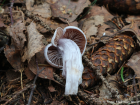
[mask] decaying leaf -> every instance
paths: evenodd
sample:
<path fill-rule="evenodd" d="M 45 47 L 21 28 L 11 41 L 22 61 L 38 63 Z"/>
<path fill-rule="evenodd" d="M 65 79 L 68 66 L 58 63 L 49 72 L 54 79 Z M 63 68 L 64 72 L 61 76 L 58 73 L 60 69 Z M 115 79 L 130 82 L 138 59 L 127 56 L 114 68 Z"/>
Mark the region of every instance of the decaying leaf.
<path fill-rule="evenodd" d="M 24 35 L 23 31 L 26 30 L 25 25 L 22 21 L 23 20 L 18 20 L 20 21 L 17 21 L 14 25 L 10 27 L 10 26 L 7 28 L 8 32 L 9 32 L 13 42 L 13 45 L 16 46 L 17 49 L 22 50 L 24 46 L 24 44 L 26 40 L 25 33 Z"/>
<path fill-rule="evenodd" d="M 26 0 L 26 6 L 27 10 L 31 11 L 33 7 L 33 5 L 35 1 L 36 0 Z"/>
<path fill-rule="evenodd" d="M 58 27 L 65 28 L 67 25 L 68 27 L 68 24 L 61 23 L 50 19 L 42 18 L 44 17 L 39 17 L 43 22 L 53 29 L 57 29 Z M 38 28 L 39 32 L 44 33 L 48 31 L 48 30 L 45 29 L 45 28 L 38 24 L 37 26 L 37 30 Z M 71 26 L 78 26 L 78 22 L 76 21 L 72 22 L 69 24 Z"/>
<path fill-rule="evenodd" d="M 43 69 L 44 66 L 45 68 L 41 73 L 40 72 L 38 76 L 42 78 L 49 79 L 53 80 L 54 79 L 53 76 L 53 70 L 54 68 L 50 66 L 46 65 L 47 64 L 46 60 L 44 56 L 44 47 L 41 51 L 36 54 L 36 59 L 34 55 L 34 58 L 33 56 L 28 65 L 28 66 L 31 71 L 35 74 L 37 74 L 37 65 L 36 61 L 37 61 L 39 66 L 39 70 Z"/>
<path fill-rule="evenodd" d="M 98 16 L 96 15 L 101 16 L 105 17 L 104 18 L 104 20 L 105 22 L 112 19 L 114 16 L 109 13 L 106 9 L 106 8 L 98 6 L 94 5 L 96 6 L 93 6 L 89 13 L 85 18 L 88 18 L 92 16 Z"/>
<path fill-rule="evenodd" d="M 54 87 L 53 86 L 49 86 L 48 88 L 50 92 L 55 92 L 56 91 Z"/>
<path fill-rule="evenodd" d="M 52 16 L 57 17 L 59 17 L 63 22 L 67 22 L 66 20 L 68 20 L 68 22 L 72 22 L 74 21 L 83 10 L 83 9 L 89 5 L 90 4 L 89 0 L 80 0 L 76 1 L 68 0 L 58 0 L 56 3 L 52 4 L 51 3 Z"/>
<path fill-rule="evenodd" d="M 26 1 L 22 0 L 14 0 L 14 3 L 24 3 Z M 13 2 L 13 0 L 10 0 L 10 2 Z M 29 1 L 31 0 L 27 0 Z"/>
<path fill-rule="evenodd" d="M 117 32 L 117 29 L 114 28 L 106 24 L 103 24 L 102 26 L 98 28 L 98 34 L 97 35 L 99 38 L 103 36 L 103 34 L 110 36 Z"/>
<path fill-rule="evenodd" d="M 32 13 L 35 14 L 37 14 L 41 16 L 42 17 L 46 18 L 50 18 L 51 16 L 51 12 L 50 5 L 47 3 L 42 3 L 44 4 L 34 7 L 34 9 Z"/>
<path fill-rule="evenodd" d="M 48 4 L 53 4 L 57 2 L 59 0 L 46 0 L 46 2 L 50 3 Z"/>
<path fill-rule="evenodd" d="M 139 70 L 140 66 L 140 52 L 136 52 L 138 53 L 134 53 L 128 61 L 129 62 L 125 65 L 127 65 L 134 70 L 135 73 L 137 77 L 140 77 L 140 68 Z"/>
<path fill-rule="evenodd" d="M 110 99 L 112 96 L 111 92 L 110 92 L 104 84 L 102 84 L 99 89 L 100 93 L 100 98 L 106 99 Z M 115 81 L 117 81 L 117 79 L 115 75 L 110 76 L 112 75 L 108 75 L 106 78 L 109 83 L 109 85 L 113 88 L 111 89 L 118 90 L 119 90 L 117 86 Z M 119 97 L 118 96 L 118 98 L 119 98 Z"/>
<path fill-rule="evenodd" d="M 6 26 L 3 22 L 1 18 L 0 19 L 0 29 L 2 27 L 6 27 Z"/>
<path fill-rule="evenodd" d="M 137 20 L 132 21 L 130 25 L 126 25 L 125 28 L 124 26 L 122 30 L 131 30 L 134 34 L 134 36 L 135 34 L 139 41 L 140 39 L 140 19 L 135 19 Z M 140 42 L 138 41 L 137 42 L 140 46 Z"/>
<path fill-rule="evenodd" d="M 26 75 L 28 79 L 33 80 L 35 76 L 35 74 L 27 67 L 26 69 L 25 67 L 24 73 L 25 71 L 25 75 Z"/>
<path fill-rule="evenodd" d="M 104 17 L 102 16 L 97 16 L 99 15 L 95 16 L 94 16 L 87 19 L 81 21 L 80 24 L 81 25 L 82 23 L 82 29 L 86 35 L 86 38 L 89 39 L 91 35 L 92 35 L 96 36 L 98 31 L 98 25 L 102 25 L 104 22 Z M 83 23 L 83 21 L 84 21 L 84 22 Z"/>
<path fill-rule="evenodd" d="M 97 33 L 97 29 L 98 29 L 94 24 L 95 21 L 93 20 L 88 20 L 84 22 L 82 29 L 85 34 L 87 39 L 89 39 L 91 35 L 96 35 Z"/>
<path fill-rule="evenodd" d="M 27 58 L 28 62 L 31 60 L 31 59 L 36 53 L 41 51 L 43 47 L 42 38 L 43 36 L 38 32 L 36 28 L 36 24 L 33 22 L 27 27 L 28 37 L 28 43 L 27 47 L 24 52 L 24 56 L 23 54 L 22 59 L 23 63 Z"/>
<path fill-rule="evenodd" d="M 7 44 L 5 50 L 4 48 L 4 53 L 8 61 L 15 70 L 15 71 L 19 71 L 21 69 L 22 65 L 20 53 L 20 50 L 15 49 L 15 47 L 14 46 L 10 46 L 10 48 Z"/>
<path fill-rule="evenodd" d="M 50 4 L 49 4 L 46 2 L 42 3 L 42 5 L 34 6 L 33 8 L 34 0 L 26 0 L 26 4 L 27 10 L 32 11 L 33 14 L 37 14 L 41 16 L 42 17 L 46 18 L 50 18 L 51 17 L 51 13 Z"/>
<path fill-rule="evenodd" d="M 129 16 L 125 19 L 127 23 L 132 23 L 132 21 L 139 20 L 140 20 L 140 16 L 136 16 L 132 15 L 133 16 Z"/>

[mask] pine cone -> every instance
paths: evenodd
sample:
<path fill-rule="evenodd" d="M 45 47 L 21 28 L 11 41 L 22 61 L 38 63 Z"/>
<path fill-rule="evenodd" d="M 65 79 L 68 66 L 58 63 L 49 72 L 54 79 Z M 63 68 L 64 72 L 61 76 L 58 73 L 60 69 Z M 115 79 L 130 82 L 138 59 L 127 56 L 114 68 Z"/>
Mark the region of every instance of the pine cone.
<path fill-rule="evenodd" d="M 139 14 L 140 8 L 140 1 L 138 0 L 97 0 L 97 4 L 106 6 L 109 10 L 113 10 L 117 12 L 125 13 L 138 14 Z"/>
<path fill-rule="evenodd" d="M 91 60 L 94 66 L 98 68 L 103 75 L 104 75 L 108 74 L 106 73 L 113 74 L 119 69 L 117 68 L 120 68 L 124 61 L 128 59 L 134 50 L 135 46 L 135 42 L 134 41 L 130 36 L 124 35 L 120 35 L 118 36 L 117 36 L 111 40 L 104 46 L 102 47 L 92 55 Z M 91 72 L 85 72 L 87 73 L 83 73 L 83 81 L 82 86 L 85 88 L 92 85 L 93 84 L 95 83 L 92 83 L 96 81 L 94 80 L 98 80 L 93 77 L 88 80 L 84 78 L 88 76 L 86 75 L 92 75 L 89 73 L 93 73 Z"/>

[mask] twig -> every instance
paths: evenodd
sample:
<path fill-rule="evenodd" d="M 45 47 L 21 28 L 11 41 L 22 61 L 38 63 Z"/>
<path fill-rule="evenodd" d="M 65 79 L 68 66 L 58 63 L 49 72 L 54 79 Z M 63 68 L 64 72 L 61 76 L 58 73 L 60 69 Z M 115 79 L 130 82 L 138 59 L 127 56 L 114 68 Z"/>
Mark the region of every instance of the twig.
<path fill-rule="evenodd" d="M 20 81 L 21 79 L 21 89 L 23 89 L 23 82 L 22 77 L 23 73 L 22 75 L 23 71 L 24 70 L 20 70 L 21 76 Z M 22 96 L 23 94 L 23 98 L 25 101 L 25 96 L 23 92 Z M 22 69 L 22 68 L 21 67 L 21 69 Z"/>
<path fill-rule="evenodd" d="M 14 0 L 11 2 L 10 8 L 9 6 L 10 11 L 11 21 L 11 25 L 13 25 L 13 19 L 12 12 L 12 8 L 14 4 Z"/>
<path fill-rule="evenodd" d="M 108 20 L 115 24 L 118 29 L 121 30 L 121 29 L 115 21 L 111 20 Z"/>
<path fill-rule="evenodd" d="M 31 103 L 32 98 L 34 90 L 36 87 L 35 83 L 39 74 L 40 73 L 46 68 L 44 67 L 43 69 L 39 70 L 38 63 L 37 59 L 36 58 L 37 71 L 36 77 L 35 77 L 33 82 L 34 86 L 33 88 L 32 86 L 32 88 L 28 102 L 28 104 L 26 105 L 30 105 Z M 35 57 L 36 57 L 36 56 L 35 55 Z"/>
<path fill-rule="evenodd" d="M 23 92 L 27 90 L 29 88 L 33 87 L 35 85 L 32 84 L 30 85 L 28 85 L 21 90 L 17 92 L 16 93 L 13 97 L 12 95 L 12 98 L 11 98 L 6 102 L 2 105 L 4 105 L 8 104 L 10 102 Z"/>
<path fill-rule="evenodd" d="M 36 21 L 41 25 L 47 30 L 52 31 L 50 32 L 54 32 L 54 29 L 53 29 L 46 24 L 40 19 L 38 19 L 40 18 L 36 16 L 31 12 L 27 10 L 22 9 L 22 10 L 25 14 L 27 16 L 30 18 L 31 18 L 35 21 Z"/>
<path fill-rule="evenodd" d="M 133 85 L 136 98 L 136 101 L 138 101 L 137 92 L 137 88 L 135 79 L 136 75 L 134 75 L 133 80 Z M 138 103 L 136 104 L 138 105 Z"/>

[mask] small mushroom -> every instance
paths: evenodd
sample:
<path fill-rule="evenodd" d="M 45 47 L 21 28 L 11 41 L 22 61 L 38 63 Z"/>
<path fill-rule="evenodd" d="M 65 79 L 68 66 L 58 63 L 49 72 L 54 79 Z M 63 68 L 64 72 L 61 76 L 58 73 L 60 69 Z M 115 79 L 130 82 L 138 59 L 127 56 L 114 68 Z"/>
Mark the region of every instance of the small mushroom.
<path fill-rule="evenodd" d="M 62 74 L 66 79 L 65 91 L 65 95 L 74 94 L 72 95 L 77 94 L 78 90 L 78 85 L 82 83 L 82 77 L 83 67 L 84 69 L 82 62 L 82 56 L 84 53 L 86 47 L 86 43 L 87 43 L 85 35 L 83 32 L 83 31 L 76 27 L 72 26 L 67 26 L 69 27 L 65 27 L 64 30 L 61 28 L 60 27 L 56 29 L 56 30 L 53 37 L 52 38 L 51 43 L 46 46 L 44 52 L 45 57 L 48 63 L 54 67 L 58 68 L 62 68 L 63 71 Z"/>

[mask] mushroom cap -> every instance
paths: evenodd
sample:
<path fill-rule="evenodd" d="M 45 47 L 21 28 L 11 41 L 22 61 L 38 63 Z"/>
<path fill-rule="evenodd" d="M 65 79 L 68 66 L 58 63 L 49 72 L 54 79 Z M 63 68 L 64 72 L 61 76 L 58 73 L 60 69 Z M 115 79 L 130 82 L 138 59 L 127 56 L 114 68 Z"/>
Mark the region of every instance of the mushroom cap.
<path fill-rule="evenodd" d="M 58 68 L 62 68 L 63 65 L 62 58 L 61 54 L 59 52 L 59 48 L 57 46 L 59 39 L 66 38 L 64 39 L 69 39 L 73 41 L 77 44 L 80 49 L 81 54 L 83 55 L 85 51 L 86 45 L 87 44 L 86 37 L 82 30 L 77 27 L 73 26 L 68 26 L 64 28 L 64 31 L 62 28 L 58 27 L 55 32 L 52 38 L 51 43 L 52 44 L 47 45 L 44 51 L 44 53 L 45 57 L 49 64 L 53 66 L 54 67 Z"/>
<path fill-rule="evenodd" d="M 60 53 L 58 52 L 58 48 L 52 45 L 52 44 L 53 43 L 49 44 L 45 47 L 44 52 L 45 57 L 48 63 L 52 66 L 58 68 L 62 68 L 63 66 L 62 57 Z"/>

